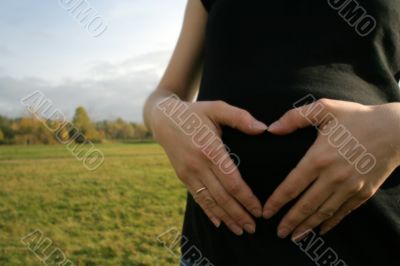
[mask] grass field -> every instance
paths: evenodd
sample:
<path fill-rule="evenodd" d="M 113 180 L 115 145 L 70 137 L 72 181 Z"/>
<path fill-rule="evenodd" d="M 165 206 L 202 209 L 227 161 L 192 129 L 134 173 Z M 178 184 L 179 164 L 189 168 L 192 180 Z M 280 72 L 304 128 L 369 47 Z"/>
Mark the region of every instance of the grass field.
<path fill-rule="evenodd" d="M 0 265 L 45 265 L 21 242 L 21 238 L 38 229 L 48 238 L 76 265 L 178 265 L 178 257 L 165 248 L 157 239 L 158 235 L 174 227 L 181 229 L 186 193 L 184 188 L 177 179 L 162 149 L 156 144 L 106 144 L 97 146 L 105 155 L 104 164 L 96 171 L 89 171 L 62 146 L 0 146 Z"/>

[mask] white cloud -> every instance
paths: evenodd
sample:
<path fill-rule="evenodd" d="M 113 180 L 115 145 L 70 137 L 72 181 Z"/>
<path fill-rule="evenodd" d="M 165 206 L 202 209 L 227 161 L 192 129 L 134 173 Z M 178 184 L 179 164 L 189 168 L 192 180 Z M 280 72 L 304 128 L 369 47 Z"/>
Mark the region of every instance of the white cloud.
<path fill-rule="evenodd" d="M 153 0 L 122 0 L 112 1 L 100 0 L 92 3 L 109 25 L 108 30 L 99 38 L 93 38 L 64 10 L 60 7 L 57 1 L 46 0 L 39 6 L 35 0 L 14 1 L 6 0 L 0 11 L 0 36 L 7 36 L 0 41 L 0 113 L 14 118 L 23 114 L 23 107 L 18 100 L 36 90 L 41 90 L 48 98 L 52 99 L 57 107 L 65 112 L 68 117 L 72 116 L 75 108 L 79 105 L 85 106 L 94 119 L 100 119 L 120 117 L 133 121 L 142 121 L 141 109 L 145 98 L 156 85 L 166 65 L 180 30 L 185 0 Z"/>
<path fill-rule="evenodd" d="M 3 56 L 10 56 L 14 55 L 14 52 L 9 48 L 4 45 L 0 44 L 0 55 Z"/>
<path fill-rule="evenodd" d="M 80 80 L 74 80 L 66 79 L 60 82 L 53 82 L 36 78 L 28 78 L 18 79 L 6 76 L 0 77 L 0 113 L 12 117 L 21 116 L 24 112 L 24 108 L 20 103 L 20 99 L 37 90 L 41 91 L 48 98 L 53 101 L 54 106 L 62 110 L 67 117 L 71 118 L 76 107 L 81 105 L 86 107 L 92 118 L 96 120 L 107 119 L 114 119 L 118 117 L 131 121 L 142 122 L 142 109 L 144 101 L 151 91 L 155 88 L 160 77 L 160 73 L 165 67 L 170 53 L 166 51 L 159 51 L 126 60 L 120 63 L 111 63 L 105 62 L 97 64 L 87 72 L 93 77 Z"/>

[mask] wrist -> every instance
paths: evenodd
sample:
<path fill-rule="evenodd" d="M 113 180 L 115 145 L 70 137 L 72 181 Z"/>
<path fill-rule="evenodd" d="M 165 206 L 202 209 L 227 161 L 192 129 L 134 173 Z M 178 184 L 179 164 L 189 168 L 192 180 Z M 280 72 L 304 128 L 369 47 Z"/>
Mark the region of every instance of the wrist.
<path fill-rule="evenodd" d="M 147 111 L 147 118 L 146 123 L 154 139 L 154 140 L 158 141 L 157 138 L 158 134 L 157 134 L 159 122 L 160 119 L 162 114 L 160 109 L 158 107 L 159 101 L 161 101 L 161 99 L 157 99 L 159 100 L 154 100 L 150 103 L 149 104 Z"/>
<path fill-rule="evenodd" d="M 160 90 L 156 90 L 149 96 L 144 105 L 143 113 L 144 121 L 148 129 L 150 130 L 154 138 L 155 130 L 155 126 L 157 122 L 155 121 L 159 115 L 157 115 L 157 107 L 160 101 L 161 101 L 167 97 L 168 97 L 164 91 Z"/>
<path fill-rule="evenodd" d="M 388 121 L 386 126 L 384 127 L 388 130 L 387 131 L 386 133 L 388 137 L 389 135 L 390 145 L 395 150 L 397 158 L 398 165 L 400 165 L 400 105 L 399 101 L 394 103 L 389 103 L 381 105 L 380 106 L 383 110 L 383 119 L 388 119 L 385 121 Z"/>
<path fill-rule="evenodd" d="M 173 114 L 170 112 L 175 112 L 176 105 L 177 107 L 181 101 L 177 96 L 173 94 L 163 95 L 159 97 L 155 97 L 149 105 L 148 110 L 148 125 L 152 133 L 155 140 L 158 141 L 157 135 L 161 130 L 165 130 L 165 127 L 169 124 L 168 120 L 170 119 L 168 116 Z"/>

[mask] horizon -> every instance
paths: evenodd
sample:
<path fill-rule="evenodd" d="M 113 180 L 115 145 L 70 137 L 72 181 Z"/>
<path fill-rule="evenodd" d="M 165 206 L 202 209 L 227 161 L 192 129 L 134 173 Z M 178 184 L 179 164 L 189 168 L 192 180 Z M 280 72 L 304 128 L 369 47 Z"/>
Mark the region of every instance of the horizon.
<path fill-rule="evenodd" d="M 124 0 L 109 2 L 104 0 L 94 1 L 78 0 L 95 11 L 106 25 L 101 35 L 95 37 L 88 32 L 80 21 L 86 15 L 85 10 L 68 10 L 62 1 L 43 1 L 40 5 L 32 0 L 26 0 L 22 3 L 6 0 L 0 12 L 0 34 L 4 36 L 0 42 L 0 114 L 9 118 L 23 117 L 27 114 L 20 100 L 38 89 L 45 95 L 71 120 L 77 106 L 84 106 L 93 121 L 123 119 L 128 122 L 143 123 L 142 109 L 145 99 L 156 86 L 167 64 L 180 31 L 185 4 L 183 0 L 162 1 L 158 0 L 150 2 L 143 0 L 132 1 Z"/>

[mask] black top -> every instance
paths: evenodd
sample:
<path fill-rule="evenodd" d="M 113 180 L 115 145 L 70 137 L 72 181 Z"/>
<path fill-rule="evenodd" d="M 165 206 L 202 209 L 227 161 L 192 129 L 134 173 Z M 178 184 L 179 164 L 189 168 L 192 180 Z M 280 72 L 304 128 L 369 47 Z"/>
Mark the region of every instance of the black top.
<path fill-rule="evenodd" d="M 198 100 L 222 100 L 251 112 L 255 117 L 268 124 L 274 121 L 293 106 L 294 102 L 310 93 L 317 98 L 327 98 L 352 101 L 367 104 L 378 104 L 400 101 L 400 92 L 398 84 L 400 76 L 400 0 L 282 0 L 276 1 L 202 0 L 209 13 L 206 39 L 203 77 Z M 188 196 L 183 233 L 188 242 L 182 246 L 184 257 L 198 258 L 193 245 L 214 265 L 271 265 L 275 266 L 332 265 L 367 266 L 371 265 L 400 266 L 400 167 L 389 178 L 373 198 L 352 213 L 333 230 L 322 238 L 324 244 L 319 248 L 315 246 L 303 251 L 288 239 L 282 240 L 276 236 L 277 225 L 291 205 L 287 206 L 271 220 L 257 219 L 257 234 L 237 237 L 224 226 L 216 229 L 190 195 Z M 315 128 L 307 128 L 286 136 L 276 136 L 266 133 L 260 136 L 248 136 L 233 129 L 223 128 L 223 140 L 233 152 L 239 156 L 241 161 L 239 169 L 243 177 L 263 203 L 294 167 L 314 141 L 317 134 Z M 337 264 L 324 264 L 324 259 L 330 252 L 329 247 L 338 255 Z"/>

